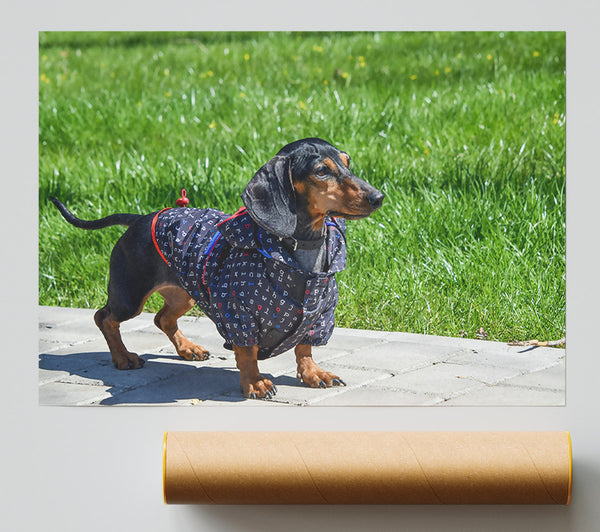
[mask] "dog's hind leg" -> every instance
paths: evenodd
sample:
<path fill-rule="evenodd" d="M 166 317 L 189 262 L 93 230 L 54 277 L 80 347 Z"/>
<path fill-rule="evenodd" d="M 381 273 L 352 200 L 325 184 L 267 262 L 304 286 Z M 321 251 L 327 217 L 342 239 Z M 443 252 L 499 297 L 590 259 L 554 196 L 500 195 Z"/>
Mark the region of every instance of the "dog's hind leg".
<path fill-rule="evenodd" d="M 122 370 L 142 368 L 144 361 L 135 353 L 128 351 L 122 340 L 120 332 L 120 323 L 133 318 L 141 313 L 147 300 L 156 289 L 155 287 L 149 288 L 144 281 L 138 278 L 136 282 L 123 276 L 123 270 L 116 268 L 111 268 L 108 292 L 108 300 L 106 305 L 95 313 L 94 319 L 105 338 L 109 348 L 113 362 L 117 368 Z"/>
<path fill-rule="evenodd" d="M 164 332 L 169 338 L 175 347 L 179 356 L 187 360 L 205 360 L 209 358 L 209 351 L 202 346 L 194 343 L 185 337 L 178 327 L 177 320 L 194 306 L 195 302 L 193 298 L 184 290 L 177 286 L 168 286 L 157 289 L 159 293 L 163 297 L 165 302 L 163 307 L 156 315 L 154 319 L 156 326 Z"/>
<path fill-rule="evenodd" d="M 108 302 L 106 306 L 96 312 L 94 318 L 96 324 L 104 336 L 109 348 L 113 362 L 118 369 L 123 370 L 141 368 L 144 364 L 144 360 L 139 357 L 136 353 L 129 352 L 123 343 L 120 332 L 120 322 L 126 320 L 119 320 L 110 309 Z"/>
<path fill-rule="evenodd" d="M 95 313 L 94 319 L 105 338 L 110 349 L 112 360 L 116 367 L 121 370 L 142 368 L 144 361 L 138 355 L 127 350 L 121 338 L 120 324 L 142 313 L 145 303 L 152 293 L 163 286 L 173 284 L 177 280 L 172 278 L 167 266 L 161 262 L 153 247 L 152 242 L 145 236 L 149 234 L 149 221 L 147 216 L 123 234 L 115 246 L 111 255 L 107 304 Z"/>

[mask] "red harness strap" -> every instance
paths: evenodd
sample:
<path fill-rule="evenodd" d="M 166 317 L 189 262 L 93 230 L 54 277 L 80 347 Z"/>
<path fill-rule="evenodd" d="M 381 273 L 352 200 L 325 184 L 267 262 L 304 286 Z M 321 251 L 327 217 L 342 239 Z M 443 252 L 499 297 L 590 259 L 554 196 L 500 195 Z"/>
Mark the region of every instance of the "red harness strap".
<path fill-rule="evenodd" d="M 156 213 L 152 221 L 151 228 L 151 233 L 153 242 L 157 251 L 166 264 L 170 266 L 169 262 L 164 256 L 157 243 L 155 229 L 158 217 L 163 212 L 171 209 L 171 207 L 167 207 Z"/>
<path fill-rule="evenodd" d="M 244 206 L 242 207 L 241 207 L 232 215 L 218 223 L 217 226 L 218 227 L 222 224 L 232 219 L 236 218 L 240 216 L 246 212 L 246 207 Z"/>

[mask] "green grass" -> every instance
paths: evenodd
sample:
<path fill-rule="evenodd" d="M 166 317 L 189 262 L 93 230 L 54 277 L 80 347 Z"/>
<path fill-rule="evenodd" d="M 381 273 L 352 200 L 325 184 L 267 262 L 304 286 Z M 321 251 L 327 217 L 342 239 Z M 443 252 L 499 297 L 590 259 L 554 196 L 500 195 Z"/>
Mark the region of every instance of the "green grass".
<path fill-rule="evenodd" d="M 340 299 L 336 315 L 339 326 L 473 337 L 481 326 L 492 339 L 557 339 L 565 333 L 565 33 L 530 33 L 44 33 L 40 34 L 40 163 L 39 301 L 45 305 L 96 307 L 104 305 L 109 253 L 123 228 L 86 232 L 68 226 L 46 198 L 56 195 L 82 218 L 95 218 L 115 212 L 149 212 L 173 204 L 182 188 L 187 188 L 192 205 L 233 212 L 241 205 L 240 192 L 256 170 L 287 142 L 309 136 L 323 137 L 351 154 L 355 173 L 387 193 L 383 208 L 368 219 L 348 223 L 348 269 L 338 276 Z M 153 296 L 147 308 L 157 311 L 161 302 Z"/>

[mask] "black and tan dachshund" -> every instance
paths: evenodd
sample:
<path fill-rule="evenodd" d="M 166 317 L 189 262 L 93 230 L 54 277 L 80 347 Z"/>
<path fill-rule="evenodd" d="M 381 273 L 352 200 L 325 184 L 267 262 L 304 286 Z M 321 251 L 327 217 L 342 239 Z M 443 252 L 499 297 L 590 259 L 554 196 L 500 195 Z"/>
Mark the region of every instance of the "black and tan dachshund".
<path fill-rule="evenodd" d="M 349 156 L 322 139 L 310 138 L 288 144 L 260 169 L 246 186 L 241 197 L 245 207 L 231 216 L 214 209 L 172 208 L 146 215 L 114 214 L 92 222 L 78 219 L 58 200 L 50 198 L 70 224 L 83 229 L 97 229 L 113 225 L 129 226 L 112 250 L 107 304 L 95 313 L 95 321 L 107 341 L 115 367 L 122 369 L 136 369 L 143 366 L 143 359 L 126 349 L 119 332 L 120 323 L 139 314 L 149 296 L 156 291 L 164 297 L 164 305 L 155 317 L 155 323 L 171 340 L 180 356 L 187 360 L 205 360 L 209 351 L 186 338 L 178 328 L 177 320 L 196 304 L 212 319 L 229 349 L 233 349 L 240 374 L 242 393 L 249 398 L 271 398 L 276 392 L 276 386 L 259 372 L 258 360 L 295 348 L 298 378 L 310 387 L 326 387 L 345 384 L 339 377 L 320 368 L 312 359 L 312 346 L 326 344 L 333 330 L 337 291 L 335 272 L 344 269 L 346 260 L 345 220 L 365 218 L 381 206 L 385 195 L 352 173 Z"/>

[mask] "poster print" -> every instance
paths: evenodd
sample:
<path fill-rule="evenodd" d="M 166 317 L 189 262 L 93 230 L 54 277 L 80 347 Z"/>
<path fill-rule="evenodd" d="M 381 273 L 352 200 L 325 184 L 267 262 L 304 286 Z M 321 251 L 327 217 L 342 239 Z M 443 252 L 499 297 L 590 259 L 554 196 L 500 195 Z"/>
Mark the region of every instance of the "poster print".
<path fill-rule="evenodd" d="M 143 33 L 44 32 L 39 35 L 40 251 L 40 404 L 253 405 L 422 405 L 565 404 L 565 34 L 561 32 Z M 77 218 L 90 221 L 125 212 L 119 223 L 149 220 L 147 231 L 137 230 L 112 252 L 127 227 L 112 226 L 88 231 L 69 225 L 49 198 L 56 198 Z M 125 271 L 112 307 L 130 304 L 127 310 L 106 307 L 109 278 Z M 159 277 L 144 285 L 154 266 L 170 278 L 163 286 Z M 314 214 L 314 232 L 293 233 Z M 281 217 L 270 214 L 266 203 L 277 206 Z M 253 206 L 248 185 L 256 183 Z"/>

